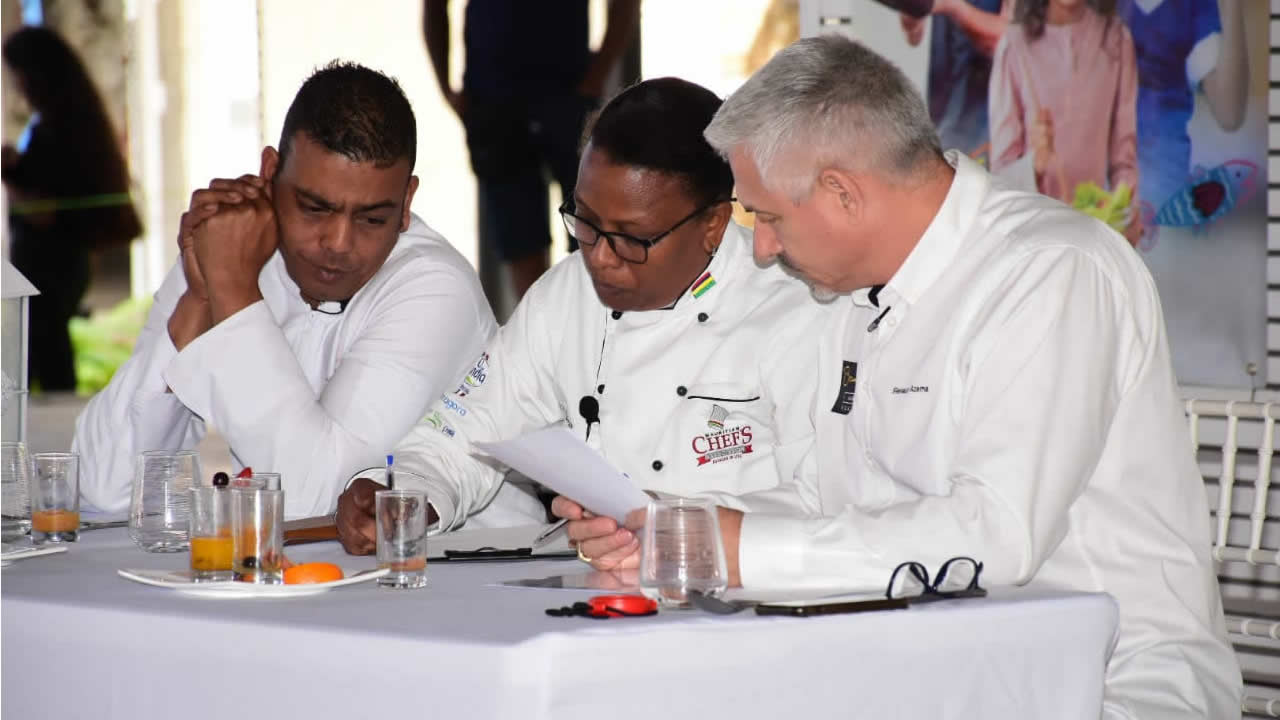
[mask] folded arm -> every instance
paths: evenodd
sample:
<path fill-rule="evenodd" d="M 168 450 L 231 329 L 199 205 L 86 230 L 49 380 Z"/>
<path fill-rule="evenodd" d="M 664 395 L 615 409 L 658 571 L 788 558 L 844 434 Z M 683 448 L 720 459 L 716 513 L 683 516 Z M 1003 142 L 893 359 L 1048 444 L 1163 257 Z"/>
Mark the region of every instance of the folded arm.
<path fill-rule="evenodd" d="M 360 335 L 342 353 L 334 373 L 317 393 L 265 301 L 254 303 L 214 326 L 184 349 L 166 369 L 165 379 L 182 402 L 224 434 L 237 460 L 246 465 L 281 473 L 286 493 L 286 515 L 294 516 L 331 512 L 345 480 L 356 470 L 378 463 L 420 416 L 429 399 L 438 395 L 466 361 L 483 343 L 489 326 L 459 270 L 409 265 L 401 270 L 404 276 L 377 289 L 381 296 L 366 298 L 374 305 Z M 298 352 L 322 352 L 321 348 L 301 347 Z M 315 322 L 317 318 L 303 317 L 295 322 Z"/>

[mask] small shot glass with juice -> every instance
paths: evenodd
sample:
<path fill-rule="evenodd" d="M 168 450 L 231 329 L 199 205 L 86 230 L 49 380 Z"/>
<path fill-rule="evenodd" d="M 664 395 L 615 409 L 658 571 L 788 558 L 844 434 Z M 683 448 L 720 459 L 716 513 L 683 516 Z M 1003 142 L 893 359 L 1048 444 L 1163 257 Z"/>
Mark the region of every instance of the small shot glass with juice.
<path fill-rule="evenodd" d="M 233 579 L 233 542 L 231 532 L 231 492 L 228 488 L 203 486 L 190 489 L 191 503 L 189 534 L 190 540 L 190 563 L 192 579 L 196 582 L 229 581 Z"/>
<path fill-rule="evenodd" d="M 78 539 L 79 519 L 78 455 L 71 453 L 37 453 L 32 456 L 33 477 L 31 496 L 32 518 L 31 540 L 37 545 L 49 542 L 74 542 Z"/>

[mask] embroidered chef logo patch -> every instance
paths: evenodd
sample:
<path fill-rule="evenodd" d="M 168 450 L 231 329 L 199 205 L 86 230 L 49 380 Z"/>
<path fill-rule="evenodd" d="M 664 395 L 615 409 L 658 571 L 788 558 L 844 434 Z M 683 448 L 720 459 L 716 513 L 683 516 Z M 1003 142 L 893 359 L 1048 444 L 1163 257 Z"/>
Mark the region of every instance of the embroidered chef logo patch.
<path fill-rule="evenodd" d="M 856 386 L 857 362 L 843 361 L 839 390 L 831 412 L 848 416 L 852 409 Z"/>
<path fill-rule="evenodd" d="M 485 381 L 487 377 L 487 367 L 489 356 L 487 352 L 481 354 L 481 355 L 455 391 L 455 394 L 460 397 L 464 397 L 471 391 L 481 386 Z"/>
<path fill-rule="evenodd" d="M 708 420 L 708 426 L 714 428 L 712 421 L 721 423 L 721 429 L 713 429 L 708 433 L 695 436 L 691 444 L 698 466 L 717 463 L 742 457 L 753 452 L 752 443 L 753 433 L 750 425 L 723 428 L 723 420 L 728 414 L 726 410 L 718 419 L 716 411 L 717 406 L 713 406 L 712 415 Z"/>

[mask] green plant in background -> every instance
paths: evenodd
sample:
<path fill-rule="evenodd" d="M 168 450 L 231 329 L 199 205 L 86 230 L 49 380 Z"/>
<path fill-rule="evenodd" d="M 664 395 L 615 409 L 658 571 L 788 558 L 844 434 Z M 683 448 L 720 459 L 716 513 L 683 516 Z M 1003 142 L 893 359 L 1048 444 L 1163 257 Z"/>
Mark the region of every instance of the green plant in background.
<path fill-rule="evenodd" d="M 152 301 L 150 297 L 138 299 L 128 299 L 106 310 L 97 312 L 88 318 L 73 317 L 68 325 L 74 352 L 78 394 L 85 395 L 96 393 L 107 385 L 114 373 L 128 358 L 145 323 Z"/>
<path fill-rule="evenodd" d="M 1129 210 L 1132 200 L 1132 189 L 1125 183 L 1120 183 L 1113 192 L 1108 192 L 1093 181 L 1077 184 L 1073 201 L 1073 207 L 1106 223 L 1118 232 L 1124 233 L 1130 221 Z"/>

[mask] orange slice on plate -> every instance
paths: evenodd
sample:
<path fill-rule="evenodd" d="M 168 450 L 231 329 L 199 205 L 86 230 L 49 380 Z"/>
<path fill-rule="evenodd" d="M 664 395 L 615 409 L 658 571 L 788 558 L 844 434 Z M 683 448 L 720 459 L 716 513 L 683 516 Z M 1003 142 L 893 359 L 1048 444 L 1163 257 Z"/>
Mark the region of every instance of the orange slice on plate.
<path fill-rule="evenodd" d="M 342 569 L 335 564 L 324 562 L 312 562 L 295 565 L 284 570 L 283 577 L 285 584 L 305 584 L 330 582 L 343 579 L 344 575 Z"/>

